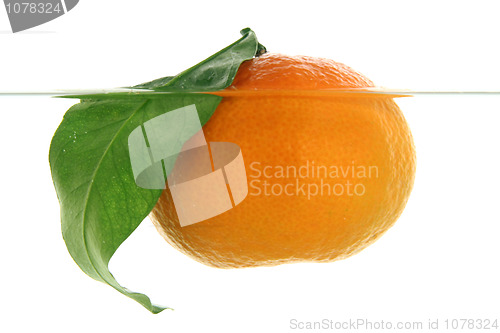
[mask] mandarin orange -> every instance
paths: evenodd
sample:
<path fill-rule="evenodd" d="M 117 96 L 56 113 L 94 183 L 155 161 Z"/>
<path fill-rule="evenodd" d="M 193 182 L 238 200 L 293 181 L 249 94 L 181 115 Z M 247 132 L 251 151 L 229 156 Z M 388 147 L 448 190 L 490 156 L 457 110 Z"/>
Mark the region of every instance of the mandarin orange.
<path fill-rule="evenodd" d="M 157 229 L 170 244 L 194 259 L 206 265 L 223 268 L 278 265 L 284 263 L 312 261 L 327 262 L 347 257 L 363 249 L 377 239 L 394 224 L 404 209 L 414 182 L 416 163 L 414 144 L 405 118 L 391 96 L 381 94 L 352 92 L 374 87 L 371 81 L 347 66 L 327 59 L 267 53 L 243 63 L 230 87 L 218 93 L 223 99 L 212 117 L 203 128 L 208 142 L 232 142 L 240 145 L 248 181 L 248 196 L 239 204 L 222 214 L 201 222 L 181 227 L 169 189 L 165 190 L 150 216 Z"/>

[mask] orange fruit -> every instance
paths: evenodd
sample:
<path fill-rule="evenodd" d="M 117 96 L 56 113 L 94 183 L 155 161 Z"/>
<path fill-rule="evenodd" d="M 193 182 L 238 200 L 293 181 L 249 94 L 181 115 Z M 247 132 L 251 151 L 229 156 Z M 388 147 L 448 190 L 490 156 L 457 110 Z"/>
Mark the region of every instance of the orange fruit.
<path fill-rule="evenodd" d="M 330 60 L 299 56 L 294 57 L 268 53 L 243 63 L 230 87 L 218 93 L 223 99 L 212 117 L 203 128 L 207 142 L 232 142 L 240 146 L 245 166 L 248 183 L 248 195 L 242 202 L 221 215 L 181 228 L 169 189 L 165 190 L 151 214 L 151 219 L 162 236 L 173 246 L 201 263 L 219 268 L 259 266 L 308 261 L 327 262 L 348 257 L 372 243 L 393 225 L 402 212 L 412 189 L 415 173 L 415 152 L 412 137 L 405 118 L 391 96 L 379 94 L 341 92 L 345 90 L 373 88 L 371 81 L 345 65 Z"/>

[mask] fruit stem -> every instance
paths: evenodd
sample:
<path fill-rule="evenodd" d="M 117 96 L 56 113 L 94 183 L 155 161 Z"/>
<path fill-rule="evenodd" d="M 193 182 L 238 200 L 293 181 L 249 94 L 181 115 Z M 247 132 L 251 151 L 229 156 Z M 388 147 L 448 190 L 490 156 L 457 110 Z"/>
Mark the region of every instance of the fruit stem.
<path fill-rule="evenodd" d="M 267 51 L 266 47 L 263 45 L 259 43 L 258 44 L 258 45 L 255 57 L 258 57 L 266 53 Z"/>

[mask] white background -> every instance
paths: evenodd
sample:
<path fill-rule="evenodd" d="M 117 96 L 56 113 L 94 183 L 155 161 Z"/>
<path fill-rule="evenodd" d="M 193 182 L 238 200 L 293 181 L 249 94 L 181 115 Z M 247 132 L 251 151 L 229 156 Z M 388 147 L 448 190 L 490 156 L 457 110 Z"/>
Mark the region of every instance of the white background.
<path fill-rule="evenodd" d="M 299 264 L 257 269 L 220 270 L 204 266 L 171 249 L 147 219 L 116 253 L 109 266 L 119 282 L 133 290 L 147 293 L 154 302 L 175 308 L 154 316 L 135 302 L 82 273 L 68 254 L 61 236 L 58 203 L 49 172 L 48 151 L 51 137 L 72 101 L 39 97 L 0 97 L 1 124 L 0 249 L 0 331 L 9 332 L 293 332 L 289 321 L 345 320 L 363 318 L 374 321 L 424 321 L 438 319 L 442 329 L 447 318 L 500 318 L 499 260 L 500 202 L 499 150 L 500 96 L 444 96 L 407 97 L 398 101 L 413 131 L 418 160 L 415 188 L 401 219 L 376 243 L 350 259 L 328 264 Z M 344 62 L 369 77 L 378 85 L 391 88 L 500 91 L 499 7 L 492 1 L 370 1 L 316 1 L 298 2 L 246 1 L 154 1 L 82 0 L 73 10 L 58 19 L 25 32 L 12 35 L 4 8 L 0 8 L 0 91 L 38 91 L 56 89 L 109 88 L 130 85 L 182 71 L 239 38 L 239 29 L 250 26 L 269 51 L 325 57 Z"/>

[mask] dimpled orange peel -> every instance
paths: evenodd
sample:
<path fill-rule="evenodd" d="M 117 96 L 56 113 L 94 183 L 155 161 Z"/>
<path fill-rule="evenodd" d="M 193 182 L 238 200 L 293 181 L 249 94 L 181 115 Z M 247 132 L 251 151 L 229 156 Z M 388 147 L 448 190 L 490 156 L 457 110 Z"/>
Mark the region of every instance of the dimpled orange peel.
<path fill-rule="evenodd" d="M 171 245 L 197 261 L 210 266 L 222 268 L 265 266 L 296 262 L 328 262 L 345 258 L 358 252 L 376 240 L 395 223 L 405 207 L 413 185 L 416 165 L 415 150 L 410 130 L 402 113 L 390 95 L 347 92 L 373 88 L 371 81 L 347 66 L 327 59 L 266 53 L 260 56 L 242 63 L 231 86 L 217 94 L 224 97 L 215 112 L 203 128 L 207 142 L 231 142 L 240 146 L 248 182 L 248 194 L 242 202 L 224 213 L 194 224 L 181 227 L 169 188 L 165 189 L 150 216 L 158 231 Z"/>

